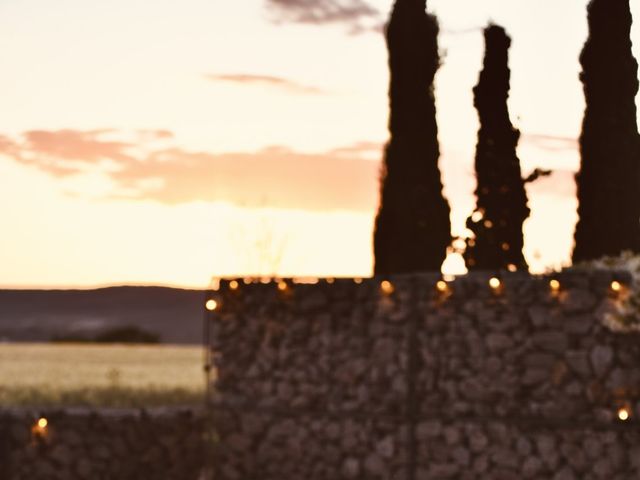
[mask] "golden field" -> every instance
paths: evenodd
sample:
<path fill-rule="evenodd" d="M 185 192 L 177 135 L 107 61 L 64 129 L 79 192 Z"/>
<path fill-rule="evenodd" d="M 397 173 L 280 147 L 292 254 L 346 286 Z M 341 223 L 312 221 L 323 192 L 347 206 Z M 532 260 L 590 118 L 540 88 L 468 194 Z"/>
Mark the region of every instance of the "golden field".
<path fill-rule="evenodd" d="M 205 381 L 202 365 L 202 348 L 192 346 L 130 345 L 22 344 L 0 344 L 0 406 L 83 406 L 132 407 L 195 404 L 203 402 Z"/>

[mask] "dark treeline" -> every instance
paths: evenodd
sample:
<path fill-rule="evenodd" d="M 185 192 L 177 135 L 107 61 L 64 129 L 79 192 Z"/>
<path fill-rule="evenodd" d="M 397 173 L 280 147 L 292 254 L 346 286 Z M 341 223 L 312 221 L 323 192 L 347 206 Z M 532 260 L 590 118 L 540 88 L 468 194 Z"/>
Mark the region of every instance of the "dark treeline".
<path fill-rule="evenodd" d="M 467 221 L 467 226 L 475 235 L 467 240 L 467 245 L 464 255 L 467 267 L 471 270 L 504 269 L 510 268 L 528 269 L 522 253 L 523 241 L 522 224 L 529 214 L 527 199 L 516 149 L 520 134 L 510 121 L 507 103 L 510 86 L 510 71 L 508 65 L 508 52 L 511 41 L 502 27 L 493 25 L 484 30 L 485 46 L 484 67 L 480 74 L 479 82 L 474 89 L 474 104 L 478 112 L 480 126 L 475 161 L 477 181 L 476 195 L 477 199 L 476 211 Z"/>
<path fill-rule="evenodd" d="M 582 68 L 581 79 L 584 89 L 586 107 L 580 141 L 581 159 L 581 169 L 577 179 L 579 206 L 578 210 L 579 218 L 575 233 L 574 262 L 598 258 L 604 255 L 615 255 L 624 250 L 640 252 L 640 141 L 637 127 L 635 97 L 638 91 L 637 63 L 632 54 L 630 35 L 632 19 L 628 0 L 593 0 L 588 7 L 589 36 L 580 57 Z"/>
<path fill-rule="evenodd" d="M 396 0 L 387 29 L 390 75 L 390 140 L 386 148 L 381 186 L 381 200 L 374 232 L 375 274 L 439 270 L 451 241 L 450 208 L 442 194 L 433 83 L 439 64 L 437 40 L 438 26 L 435 18 L 426 14 L 426 0 Z M 630 28 L 632 21 L 628 0 L 592 0 L 588 7 L 589 37 L 580 57 L 586 106 L 580 143 L 581 170 L 577 178 L 579 204 L 573 256 L 574 262 L 618 254 L 625 249 L 640 252 L 640 140 L 637 127 L 635 97 L 638 91 L 637 64 L 631 52 Z M 469 269 L 528 269 L 523 253 L 523 223 L 529 214 L 525 183 L 548 173 L 537 170 L 524 181 L 516 151 L 520 133 L 510 121 L 507 103 L 510 86 L 508 55 L 511 40 L 501 26 L 489 26 L 485 31 L 486 48 L 483 69 L 473 94 L 480 122 L 475 162 L 477 178 L 477 208 L 466 224 L 473 234 L 466 238 L 465 261 Z"/>
<path fill-rule="evenodd" d="M 396 0 L 387 29 L 390 75 L 390 114 L 389 129 L 392 137 L 386 147 L 381 189 L 381 203 L 376 219 L 374 236 L 375 274 L 403 273 L 439 269 L 446 255 L 446 250 L 451 241 L 449 204 L 442 195 L 442 183 L 438 166 L 439 152 L 433 82 L 439 63 L 437 36 L 439 28 L 435 18 L 426 14 L 426 0 Z"/>

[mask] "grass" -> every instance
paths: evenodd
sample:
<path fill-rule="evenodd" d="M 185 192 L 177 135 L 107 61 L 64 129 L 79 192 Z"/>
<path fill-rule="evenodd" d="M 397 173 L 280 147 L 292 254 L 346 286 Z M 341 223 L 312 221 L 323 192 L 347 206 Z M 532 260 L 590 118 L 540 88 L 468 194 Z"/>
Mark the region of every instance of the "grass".
<path fill-rule="evenodd" d="M 182 346 L 39 344 L 0 344 L 0 406 L 84 406 L 107 407 L 143 407 L 197 404 L 203 402 L 205 382 L 202 366 L 202 351 L 200 347 Z"/>

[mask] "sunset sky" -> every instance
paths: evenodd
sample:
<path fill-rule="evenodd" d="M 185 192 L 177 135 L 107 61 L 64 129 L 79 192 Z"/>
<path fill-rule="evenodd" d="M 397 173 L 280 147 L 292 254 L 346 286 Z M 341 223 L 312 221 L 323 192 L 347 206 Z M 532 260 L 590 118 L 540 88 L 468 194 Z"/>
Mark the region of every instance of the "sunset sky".
<path fill-rule="evenodd" d="M 372 227 L 378 199 L 378 178 L 382 145 L 388 140 L 387 55 L 382 30 L 393 0 L 109 0 L 1 0 L 0 5 L 0 179 L 1 222 L 0 287 L 84 287 L 127 283 L 205 287 L 213 275 L 279 274 L 305 276 L 370 276 L 372 269 Z M 445 193 L 453 209 L 454 234 L 460 234 L 475 202 L 473 160 L 478 124 L 472 96 L 483 56 L 482 28 L 492 21 L 505 27 L 513 39 L 510 60 L 512 73 L 511 120 L 522 133 L 519 150 L 525 176 L 536 167 L 552 168 L 555 174 L 528 187 L 532 215 L 525 225 L 525 254 L 534 272 L 568 263 L 576 214 L 574 174 L 579 164 L 577 145 L 584 105 L 577 58 L 587 35 L 586 0 L 429 0 L 428 9 L 440 18 L 442 66 L 435 80 Z M 444 264 L 448 272 L 462 272 L 460 259 L 453 256 Z M 632 0 L 633 17 L 640 18 L 640 0 Z M 631 37 L 640 38 L 637 24 Z M 640 40 L 633 51 L 640 56 Z"/>

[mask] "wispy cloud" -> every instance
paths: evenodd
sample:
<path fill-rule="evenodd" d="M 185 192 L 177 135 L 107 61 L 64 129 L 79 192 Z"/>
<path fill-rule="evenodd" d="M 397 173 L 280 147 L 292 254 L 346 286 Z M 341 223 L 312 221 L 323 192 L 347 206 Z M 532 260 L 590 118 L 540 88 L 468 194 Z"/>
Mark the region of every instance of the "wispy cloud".
<path fill-rule="evenodd" d="M 579 148 L 578 138 L 541 134 L 523 133 L 521 137 L 521 141 L 541 149 L 551 151 L 565 151 L 569 150 L 574 151 Z"/>
<path fill-rule="evenodd" d="M 240 74 L 208 74 L 204 77 L 210 81 L 223 82 L 228 82 L 237 84 L 258 85 L 276 88 L 292 93 L 303 94 L 323 94 L 327 92 L 317 87 L 306 85 L 281 77 L 265 75 L 247 74 L 242 73 Z"/>
<path fill-rule="evenodd" d="M 174 145 L 166 146 L 154 141 L 119 141 L 105 138 L 118 134 L 113 130 L 78 131 L 74 130 L 25 132 L 18 140 L 0 136 L 0 152 L 23 164 L 38 168 L 56 178 L 68 178 L 89 173 L 105 175 L 114 184 L 112 198 L 152 200 L 167 204 L 175 204 L 199 201 L 224 201 L 249 206 L 268 206 L 317 210 L 370 210 L 375 207 L 377 201 L 379 162 L 370 160 L 376 144 L 365 143 L 321 153 L 301 153 L 285 147 L 271 147 L 255 152 L 218 153 L 189 151 Z"/>
<path fill-rule="evenodd" d="M 381 15 L 378 9 L 363 0 L 266 0 L 266 5 L 273 21 L 279 23 L 289 22 L 321 25 L 342 23 L 350 26 L 352 33 L 360 33 L 370 30 L 379 30 Z"/>

